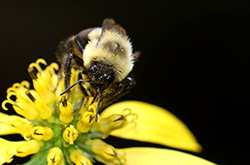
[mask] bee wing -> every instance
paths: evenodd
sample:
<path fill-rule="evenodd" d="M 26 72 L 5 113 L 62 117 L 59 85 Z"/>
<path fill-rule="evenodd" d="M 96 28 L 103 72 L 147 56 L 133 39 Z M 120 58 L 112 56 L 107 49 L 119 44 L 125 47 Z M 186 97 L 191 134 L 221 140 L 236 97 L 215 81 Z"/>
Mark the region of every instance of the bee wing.
<path fill-rule="evenodd" d="M 65 57 L 66 55 L 67 57 L 70 53 L 74 53 L 77 56 L 81 58 L 82 58 L 82 52 L 84 48 L 88 41 L 88 35 L 92 30 L 96 29 L 96 27 L 94 28 L 90 28 L 83 30 L 77 34 L 76 35 L 72 35 L 65 39 L 61 41 L 57 48 L 56 52 L 56 56 L 59 63 L 61 63 Z"/>
<path fill-rule="evenodd" d="M 86 43 L 88 39 L 88 34 L 93 30 L 97 28 L 98 27 L 93 27 L 95 28 L 90 28 L 83 30 L 76 35 L 83 43 L 83 44 L 87 44 Z"/>
<path fill-rule="evenodd" d="M 132 54 L 133 60 L 133 61 L 137 62 L 139 58 L 141 55 L 141 51 L 136 51 Z"/>
<path fill-rule="evenodd" d="M 117 25 L 113 18 L 107 18 L 103 20 L 102 27 L 102 32 L 106 31 L 104 30 L 109 30 L 114 29 L 120 33 L 121 34 L 125 36 L 126 36 L 126 30 L 123 28 L 118 24 Z"/>

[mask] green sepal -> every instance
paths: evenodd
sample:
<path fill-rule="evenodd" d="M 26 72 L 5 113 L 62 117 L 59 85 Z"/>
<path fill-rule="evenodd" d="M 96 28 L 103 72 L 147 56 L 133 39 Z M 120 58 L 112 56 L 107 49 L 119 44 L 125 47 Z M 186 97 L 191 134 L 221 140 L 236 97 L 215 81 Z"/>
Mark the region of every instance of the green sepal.
<path fill-rule="evenodd" d="M 39 152 L 32 156 L 30 160 L 27 162 L 21 165 L 46 165 L 47 163 L 47 157 L 49 150 L 50 149 L 46 149 L 46 150 L 39 151 Z"/>

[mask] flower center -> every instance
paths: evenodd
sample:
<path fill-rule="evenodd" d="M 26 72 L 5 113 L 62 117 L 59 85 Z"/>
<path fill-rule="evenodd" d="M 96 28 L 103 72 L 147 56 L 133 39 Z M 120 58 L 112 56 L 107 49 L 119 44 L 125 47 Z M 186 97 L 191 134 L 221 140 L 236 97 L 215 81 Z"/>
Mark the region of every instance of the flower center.
<path fill-rule="evenodd" d="M 86 164 L 91 165 L 95 159 L 106 164 L 122 164 L 126 161 L 124 153 L 105 143 L 101 139 L 107 138 L 112 131 L 123 127 L 130 123 L 134 123 L 138 116 L 132 113 L 130 109 L 121 110 L 121 114 L 114 114 L 106 118 L 101 118 L 97 115 L 98 122 L 95 121 L 97 102 L 93 97 L 85 98 L 81 92 L 79 85 L 71 89 L 70 99 L 66 95 L 60 96 L 64 90 L 64 80 L 60 79 L 56 72 L 59 68 L 57 64 L 53 63 L 48 66 L 43 70 L 40 64 L 47 65 L 43 59 L 38 59 L 36 62 L 29 65 L 28 71 L 32 78 L 34 89 L 30 89 L 30 85 L 26 80 L 20 83 L 16 83 L 7 90 L 7 99 L 3 101 L 2 106 L 4 110 L 8 110 L 7 104 L 11 104 L 15 111 L 23 117 L 3 115 L 6 120 L 6 126 L 11 132 L 21 134 L 25 140 L 21 145 L 13 145 L 8 151 L 8 162 L 12 160 L 12 156 L 26 156 L 41 151 L 40 153 L 45 153 L 47 164 L 55 165 L 66 161 L 70 164 Z M 70 83 L 77 82 L 79 70 L 72 69 L 71 78 Z"/>

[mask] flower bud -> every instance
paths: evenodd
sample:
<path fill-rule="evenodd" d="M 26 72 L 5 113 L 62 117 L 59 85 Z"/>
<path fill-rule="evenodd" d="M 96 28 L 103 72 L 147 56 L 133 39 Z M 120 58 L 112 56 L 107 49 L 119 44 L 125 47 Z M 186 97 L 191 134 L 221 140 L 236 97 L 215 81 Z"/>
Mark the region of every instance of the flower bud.
<path fill-rule="evenodd" d="M 47 159 L 48 164 L 46 165 L 53 165 L 64 164 L 62 163 L 63 161 L 63 154 L 60 148 L 56 147 L 52 148 L 51 148 L 48 154 Z"/>
<path fill-rule="evenodd" d="M 78 131 L 73 127 L 75 126 L 71 125 L 65 129 L 63 133 L 63 136 L 64 140 L 70 144 L 74 144 L 74 141 L 77 139 L 78 135 Z"/>
<path fill-rule="evenodd" d="M 77 124 L 77 128 L 81 133 L 85 133 L 89 131 L 91 128 L 91 127 L 95 122 L 95 114 L 92 112 L 85 111 L 82 116 L 81 119 L 82 120 L 79 120 Z"/>
<path fill-rule="evenodd" d="M 125 152 L 119 151 L 118 151 L 112 146 L 107 144 L 101 140 L 100 139 L 96 139 L 92 141 L 90 147 L 91 145 L 91 149 L 95 154 L 95 159 L 96 159 L 101 162 L 105 164 L 116 164 L 114 165 L 124 164 L 126 162 L 125 155 L 126 155 Z"/>
<path fill-rule="evenodd" d="M 74 118 L 73 113 L 73 106 L 67 101 L 66 97 L 63 96 L 61 99 L 61 101 L 59 107 L 60 111 L 60 115 L 59 117 L 62 122 L 67 124 L 71 122 Z"/>
<path fill-rule="evenodd" d="M 37 126 L 33 128 L 32 133 L 32 137 L 38 140 L 48 141 L 49 140 L 53 137 L 53 133 L 52 129 L 48 127 Z"/>
<path fill-rule="evenodd" d="M 18 146 L 17 147 L 15 151 L 15 154 L 13 155 L 20 157 L 25 157 L 32 154 L 39 152 L 40 148 L 40 144 L 39 143 L 37 140 L 29 140 L 31 141 L 27 141 L 22 144 Z"/>
<path fill-rule="evenodd" d="M 103 134 L 104 132 L 103 138 L 105 138 L 114 130 L 119 129 L 124 127 L 128 124 L 131 123 L 135 123 L 136 125 L 135 120 L 139 117 L 136 114 L 132 113 L 130 109 L 124 109 L 122 113 L 123 114 L 113 114 L 105 118 L 102 118 L 98 124 L 97 122 L 97 127 Z"/>
<path fill-rule="evenodd" d="M 71 160 L 74 164 L 79 165 L 92 165 L 91 161 L 88 159 L 80 149 L 76 149 L 72 151 L 71 150 L 70 157 Z"/>

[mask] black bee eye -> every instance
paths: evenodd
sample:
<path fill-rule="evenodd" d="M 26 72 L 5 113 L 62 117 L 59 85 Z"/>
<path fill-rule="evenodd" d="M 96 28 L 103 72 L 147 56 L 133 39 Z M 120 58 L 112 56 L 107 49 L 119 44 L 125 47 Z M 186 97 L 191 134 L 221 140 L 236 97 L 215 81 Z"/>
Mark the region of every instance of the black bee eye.
<path fill-rule="evenodd" d="M 89 70 L 90 72 L 94 72 L 98 71 L 98 66 L 96 65 L 94 65 L 90 67 Z"/>

